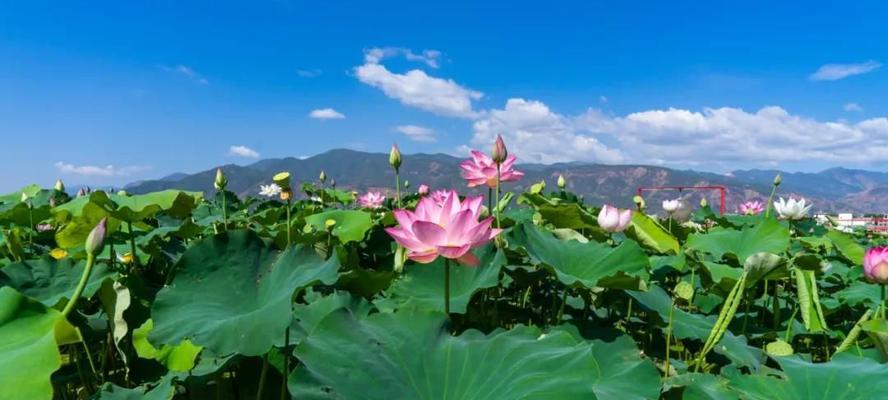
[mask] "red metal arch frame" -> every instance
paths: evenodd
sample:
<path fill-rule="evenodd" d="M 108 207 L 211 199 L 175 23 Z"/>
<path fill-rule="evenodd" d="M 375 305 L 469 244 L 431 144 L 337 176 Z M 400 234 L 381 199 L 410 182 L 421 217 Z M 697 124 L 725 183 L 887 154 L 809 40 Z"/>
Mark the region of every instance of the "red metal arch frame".
<path fill-rule="evenodd" d="M 684 190 L 718 190 L 720 193 L 720 202 L 719 206 L 720 214 L 724 215 L 726 208 L 726 194 L 727 190 L 725 186 L 721 185 L 712 185 L 710 186 L 664 186 L 642 187 L 637 187 L 637 195 L 642 196 L 644 192 L 660 191 L 665 190 L 674 190 L 680 192 Z"/>

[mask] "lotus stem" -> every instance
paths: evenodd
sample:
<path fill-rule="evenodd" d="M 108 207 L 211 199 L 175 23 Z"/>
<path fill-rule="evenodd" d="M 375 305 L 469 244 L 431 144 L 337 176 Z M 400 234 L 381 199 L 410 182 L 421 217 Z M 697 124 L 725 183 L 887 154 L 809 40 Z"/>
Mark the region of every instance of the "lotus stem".
<path fill-rule="evenodd" d="M 223 223 L 226 233 L 227 231 L 227 218 L 226 191 L 224 190 L 221 192 L 222 196 L 222 209 Z"/>
<path fill-rule="evenodd" d="M 445 258 L 444 269 L 444 302 L 445 312 L 449 318 L 450 312 L 450 259 Z"/>
<path fill-rule="evenodd" d="M 666 343 L 666 354 L 665 358 L 664 379 L 668 379 L 671 361 L 670 357 L 671 347 L 671 342 L 673 326 L 673 320 L 675 305 L 675 300 L 673 299 L 671 303 L 670 309 L 668 317 L 668 321 Z"/>
<path fill-rule="evenodd" d="M 631 296 L 629 296 L 629 299 L 627 307 L 626 316 L 626 323 L 628 324 L 630 321 L 632 315 L 633 307 L 633 302 L 634 298 Z"/>
<path fill-rule="evenodd" d="M 886 285 L 882 283 L 881 288 L 881 292 L 880 313 L 880 317 L 881 319 L 885 319 L 886 311 Z"/>
<path fill-rule="evenodd" d="M 500 163 L 497 163 L 497 170 L 496 189 L 496 193 L 494 206 L 496 211 L 496 218 L 497 228 L 499 229 L 501 228 L 500 213 L 499 207 L 500 195 L 501 173 Z"/>
<path fill-rule="evenodd" d="M 33 245 L 33 233 L 34 229 L 33 214 L 33 209 L 32 205 L 29 204 L 28 208 L 29 218 L 29 245 Z"/>
<path fill-rule="evenodd" d="M 62 317 L 65 318 L 73 309 L 83 292 L 89 277 L 95 260 L 95 255 L 88 253 L 85 267 L 77 286 L 73 294 L 62 311 Z"/>
<path fill-rule="evenodd" d="M 396 184 L 396 200 L 397 206 L 398 208 L 402 208 L 401 201 L 401 184 L 399 174 L 399 168 L 395 168 Z"/>
<path fill-rule="evenodd" d="M 137 254 L 135 239 L 135 235 L 133 229 L 132 223 L 131 221 L 127 223 L 130 239 L 130 243 L 131 251 L 133 258 L 133 265 L 138 267 L 140 263 Z"/>
<path fill-rule="evenodd" d="M 287 239 L 287 247 L 289 248 L 290 247 L 292 242 L 291 233 L 291 205 L 292 201 L 289 197 L 287 200 L 286 210 L 287 226 L 286 228 L 287 234 L 286 233 Z"/>
<path fill-rule="evenodd" d="M 563 315 L 567 298 L 569 288 L 565 287 L 562 294 L 561 302 L 559 310 L 557 314 L 557 325 L 561 324 L 563 320 Z"/>
<path fill-rule="evenodd" d="M 777 187 L 777 185 L 772 185 L 772 189 L 769 196 L 766 207 L 765 214 L 765 220 L 769 217 L 772 206 L 773 199 L 776 193 Z"/>
<path fill-rule="evenodd" d="M 258 384 L 257 391 L 256 399 L 261 400 L 263 397 L 263 393 L 269 367 L 268 356 L 267 352 L 263 357 L 263 363 Z"/>

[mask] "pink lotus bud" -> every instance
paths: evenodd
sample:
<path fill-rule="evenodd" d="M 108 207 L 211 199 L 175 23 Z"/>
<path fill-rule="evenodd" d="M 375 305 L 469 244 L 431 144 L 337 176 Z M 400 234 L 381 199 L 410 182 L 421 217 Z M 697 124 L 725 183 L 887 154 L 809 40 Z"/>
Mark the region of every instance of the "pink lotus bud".
<path fill-rule="evenodd" d="M 390 151 L 389 160 L 390 165 L 397 171 L 401 165 L 402 160 L 401 159 L 401 154 L 397 145 L 398 144 L 393 144 Z"/>
<path fill-rule="evenodd" d="M 429 188 L 427 185 L 423 184 L 421 184 L 418 188 L 418 189 L 417 193 L 421 196 L 425 196 L 429 194 Z"/>
<path fill-rule="evenodd" d="M 598 216 L 598 222 L 600 227 L 610 233 L 621 232 L 627 228 L 631 221 L 631 210 L 621 210 L 615 207 L 605 204 L 602 208 Z"/>
<path fill-rule="evenodd" d="M 888 246 L 868 248 L 864 258 L 864 274 L 870 282 L 882 284 L 888 283 Z"/>
<path fill-rule="evenodd" d="M 508 155 L 508 152 L 501 136 L 498 135 L 494 145 L 491 157 L 497 165 L 502 164 L 506 159 Z"/>
<path fill-rule="evenodd" d="M 103 246 L 107 228 L 107 218 L 103 218 L 93 229 L 88 236 L 85 243 L 85 249 L 88 254 L 95 255 L 99 253 Z"/>

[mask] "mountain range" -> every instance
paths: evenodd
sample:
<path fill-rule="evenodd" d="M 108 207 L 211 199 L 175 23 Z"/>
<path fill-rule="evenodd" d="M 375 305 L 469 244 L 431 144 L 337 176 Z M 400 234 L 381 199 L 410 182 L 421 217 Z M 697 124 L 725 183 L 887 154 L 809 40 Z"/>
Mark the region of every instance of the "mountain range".
<path fill-rule="evenodd" d="M 722 185 L 727 188 L 726 204 L 728 212 L 735 212 L 740 203 L 747 200 L 767 200 L 773 179 L 779 172 L 783 179 L 777 195 L 802 197 L 813 202 L 815 212 L 888 213 L 888 173 L 844 168 L 833 168 L 814 173 L 790 173 L 773 170 L 740 170 L 722 174 L 640 165 L 609 165 L 573 162 L 553 164 L 520 164 L 516 167 L 526 174 L 520 182 L 505 184 L 505 190 L 522 191 L 534 183 L 546 180 L 549 190 L 556 190 L 555 183 L 559 175 L 564 175 L 568 183 L 567 189 L 584 197 L 585 201 L 592 204 L 609 203 L 624 207 L 632 206 L 632 198 L 638 187 Z M 228 189 L 240 195 L 256 195 L 260 184 L 270 183 L 272 174 L 289 170 L 294 182 L 317 182 L 320 171 L 326 171 L 328 185 L 334 180 L 338 188 L 360 191 L 370 190 L 393 191 L 395 173 L 388 164 L 388 154 L 337 149 L 306 158 L 288 158 L 266 159 L 244 166 L 231 164 L 220 166 L 230 181 Z M 422 182 L 433 188 L 462 188 L 466 185 L 460 175 L 458 166 L 462 159 L 444 154 L 414 154 L 402 156 L 401 179 L 410 182 L 412 191 Z M 136 182 L 125 186 L 129 193 L 142 193 L 167 189 L 176 189 L 212 192 L 216 167 L 193 174 L 177 173 L 160 179 Z M 718 203 L 717 191 L 645 192 L 645 198 L 652 207 L 662 199 L 682 197 L 696 200 L 703 195 L 716 207 Z"/>

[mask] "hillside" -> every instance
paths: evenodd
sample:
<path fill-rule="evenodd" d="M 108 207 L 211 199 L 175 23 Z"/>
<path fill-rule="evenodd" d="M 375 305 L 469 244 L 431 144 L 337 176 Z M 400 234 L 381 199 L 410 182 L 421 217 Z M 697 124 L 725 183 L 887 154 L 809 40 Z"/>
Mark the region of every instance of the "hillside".
<path fill-rule="evenodd" d="M 528 185 L 544 180 L 554 189 L 554 181 L 560 173 L 567 178 L 569 190 L 584 196 L 588 202 L 597 203 L 606 202 L 629 207 L 637 187 L 687 185 L 723 185 L 728 188 L 727 207 L 731 212 L 745 199 L 766 199 L 773 177 L 780 171 L 772 170 L 742 170 L 723 175 L 711 173 L 640 165 L 608 165 L 581 163 L 563 163 L 554 165 L 524 164 L 518 166 L 527 176 L 520 182 L 506 187 L 512 190 L 524 190 Z M 394 174 L 388 164 L 387 154 L 338 149 L 304 159 L 288 158 L 262 160 L 247 166 L 229 165 L 220 166 L 229 178 L 229 189 L 241 195 L 256 195 L 260 184 L 268 184 L 273 173 L 289 171 L 295 181 L 316 181 L 319 171 L 325 170 L 329 179 L 335 180 L 338 187 L 361 191 L 370 189 L 389 190 L 393 186 Z M 834 168 L 816 173 L 784 173 L 780 194 L 802 196 L 815 202 L 816 211 L 888 212 L 888 173 L 838 168 Z M 462 159 L 443 154 L 414 154 L 404 156 L 401 174 L 414 188 L 423 182 L 433 188 L 463 187 L 464 182 L 459 174 L 458 164 Z M 195 174 L 175 174 L 156 180 L 144 181 L 128 185 L 127 190 L 135 194 L 172 188 L 203 191 L 211 191 L 215 167 Z M 679 195 L 671 192 L 646 195 L 651 205 L 658 204 L 659 200 Z M 717 200 L 716 192 L 707 196 L 714 205 Z"/>

